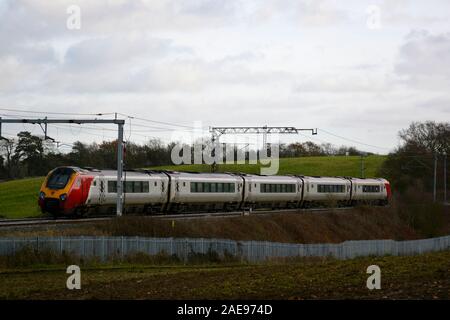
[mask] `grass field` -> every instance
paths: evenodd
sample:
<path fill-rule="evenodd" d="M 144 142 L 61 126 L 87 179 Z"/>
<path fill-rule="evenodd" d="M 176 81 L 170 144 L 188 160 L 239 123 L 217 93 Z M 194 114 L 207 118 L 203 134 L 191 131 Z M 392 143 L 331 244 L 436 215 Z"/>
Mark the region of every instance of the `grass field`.
<path fill-rule="evenodd" d="M 43 180 L 42 176 L 37 178 L 33 178 L 16 180 L 0 183 L 0 217 L 11 218 L 18 218 L 39 216 L 41 213 L 37 205 L 38 193 Z"/>
<path fill-rule="evenodd" d="M 40 186 L 43 180 L 41 177 L 4 182 L 0 183 L 0 217 L 11 218 L 36 217 L 41 214 L 37 206 L 37 199 Z M 354 156 L 345 157 L 312 157 L 290 158 L 280 159 L 280 166 L 278 174 L 295 174 L 333 176 L 360 176 L 361 169 L 360 157 Z M 366 177 L 374 177 L 386 156 L 370 156 L 365 158 L 365 173 Z M 243 172 L 248 173 L 260 173 L 259 165 L 219 165 L 219 171 Z M 156 169 L 183 170 L 187 171 L 210 172 L 210 167 L 206 165 L 181 165 L 179 166 L 172 166 L 156 167 Z"/>
<path fill-rule="evenodd" d="M 290 174 L 303 175 L 328 176 L 346 176 L 361 177 L 361 158 L 358 156 L 339 156 L 337 157 L 312 157 L 284 158 L 280 159 L 278 175 L 285 175 Z M 378 169 L 386 158 L 385 156 L 373 155 L 364 158 L 365 173 L 365 177 L 376 177 Z M 219 172 L 229 172 L 260 173 L 260 164 L 256 165 L 242 164 L 223 164 L 218 166 Z M 172 166 L 154 167 L 154 169 L 163 169 L 183 171 L 210 172 L 210 166 L 206 165 L 179 165 L 177 166 Z"/>
<path fill-rule="evenodd" d="M 171 264 L 167 265 L 130 264 L 81 266 L 81 290 L 70 291 L 65 288 L 67 276 L 66 265 L 52 265 L 10 269 L 0 268 L 0 299 L 406 299 L 450 299 L 450 251 L 445 251 L 423 255 L 400 257 L 369 257 L 342 261 L 330 259 L 305 259 L 288 262 L 273 262 L 261 264 L 225 263 L 194 265 Z M 381 290 L 368 290 L 366 286 L 367 274 L 367 267 L 374 264 L 381 268 Z"/>

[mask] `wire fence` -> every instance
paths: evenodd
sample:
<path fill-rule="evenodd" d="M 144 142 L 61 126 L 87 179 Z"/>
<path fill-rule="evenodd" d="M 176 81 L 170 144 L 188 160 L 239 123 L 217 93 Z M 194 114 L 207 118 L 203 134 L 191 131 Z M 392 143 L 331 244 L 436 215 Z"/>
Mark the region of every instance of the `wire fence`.
<path fill-rule="evenodd" d="M 259 262 L 279 258 L 308 257 L 333 257 L 339 259 L 349 259 L 362 256 L 378 256 L 391 255 L 395 256 L 419 254 L 450 249 L 450 236 L 407 241 L 379 240 L 346 241 L 336 244 L 301 244 L 279 243 L 260 241 L 239 241 L 219 239 L 163 238 L 125 237 L 46 237 L 24 238 L 0 238 L 0 255 L 13 255 L 29 247 L 37 252 L 50 251 L 71 254 L 86 258 L 97 258 L 103 261 L 115 257 L 122 258 L 132 254 L 141 253 L 151 255 L 166 254 L 186 261 L 193 254 L 216 254 L 220 257 L 230 256 L 251 262 Z"/>

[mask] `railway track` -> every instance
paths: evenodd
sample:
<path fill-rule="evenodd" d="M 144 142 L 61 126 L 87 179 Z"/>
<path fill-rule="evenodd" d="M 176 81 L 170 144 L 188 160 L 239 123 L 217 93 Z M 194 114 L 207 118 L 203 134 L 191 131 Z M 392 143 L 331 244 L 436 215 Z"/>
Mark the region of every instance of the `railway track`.
<path fill-rule="evenodd" d="M 342 211 L 352 209 L 352 207 L 342 207 L 340 208 L 322 208 L 300 209 L 290 209 L 262 210 L 244 211 L 222 212 L 187 213 L 185 214 L 170 214 L 148 215 L 129 215 L 132 216 L 154 218 L 168 220 L 183 220 L 203 218 L 218 218 L 235 217 L 253 215 L 263 215 L 287 213 L 298 213 L 300 214 L 306 212 L 319 212 Z M 44 217 L 40 218 L 14 219 L 6 219 L 0 220 L 0 228 L 25 226 L 24 227 L 44 225 L 71 224 L 77 224 L 98 222 L 105 221 L 117 218 L 116 216 L 92 216 L 94 217 L 78 218 L 69 218 L 65 217 L 54 219 L 56 218 L 48 218 Z"/>

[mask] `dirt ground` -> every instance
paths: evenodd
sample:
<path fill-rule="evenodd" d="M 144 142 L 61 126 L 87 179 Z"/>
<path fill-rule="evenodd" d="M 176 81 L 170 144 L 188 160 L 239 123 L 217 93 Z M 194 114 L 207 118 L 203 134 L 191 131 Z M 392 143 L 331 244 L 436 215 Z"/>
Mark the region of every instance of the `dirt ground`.
<path fill-rule="evenodd" d="M 254 265 L 242 264 L 170 265 L 133 265 L 129 264 L 94 266 L 81 266 L 81 290 L 67 290 L 66 285 L 67 275 L 65 266 L 36 266 L 25 268 L 0 270 L 0 299 L 7 299 L 450 299 L 450 251 L 407 257 L 372 257 L 341 261 L 330 259 L 312 259 L 287 262 L 274 262 Z M 366 273 L 368 265 L 379 265 L 381 272 L 381 290 L 368 290 L 366 286 L 367 279 L 370 275 Z"/>

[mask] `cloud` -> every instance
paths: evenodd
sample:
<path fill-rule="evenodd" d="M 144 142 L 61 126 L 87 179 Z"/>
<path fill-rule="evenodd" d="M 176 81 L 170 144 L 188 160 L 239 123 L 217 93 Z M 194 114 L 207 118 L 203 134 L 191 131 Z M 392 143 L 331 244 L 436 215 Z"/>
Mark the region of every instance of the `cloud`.
<path fill-rule="evenodd" d="M 379 72 L 375 73 L 367 72 L 367 68 L 373 69 L 370 67 L 357 65 L 357 66 L 348 68 L 344 71 L 330 72 L 306 75 L 302 75 L 293 89 L 297 93 L 319 93 L 324 92 L 338 94 L 353 92 L 354 93 L 376 93 L 391 90 L 392 80 L 388 75 Z"/>
<path fill-rule="evenodd" d="M 405 41 L 400 47 L 397 60 L 395 66 L 395 71 L 397 75 L 401 77 L 406 84 L 416 88 L 428 90 L 447 90 L 450 83 L 450 33 L 433 34 L 427 31 L 413 31 L 407 36 Z"/>
<path fill-rule="evenodd" d="M 449 55 L 449 23 L 439 18 L 448 11 L 444 1 L 435 1 L 423 11 L 422 6 L 408 1 L 377 1 L 381 9 L 382 28 L 376 31 L 368 30 L 365 23 L 367 3 L 354 0 L 340 4 L 334 0 L 268 0 L 264 1 L 242 0 L 219 1 L 211 0 L 97 0 L 0 0 L 0 105 L 23 105 L 35 110 L 94 112 L 121 111 L 168 122 L 191 124 L 192 120 L 200 120 L 209 125 L 287 124 L 330 128 L 341 125 L 342 135 L 353 136 L 368 128 L 375 133 L 367 135 L 367 141 L 382 145 L 411 120 L 429 117 L 438 119 L 448 115 Z M 80 5 L 82 15 L 81 30 L 66 29 L 67 5 Z M 421 24 L 430 24 L 429 31 L 403 34 Z M 438 23 L 431 22 L 432 17 L 438 17 Z"/>

